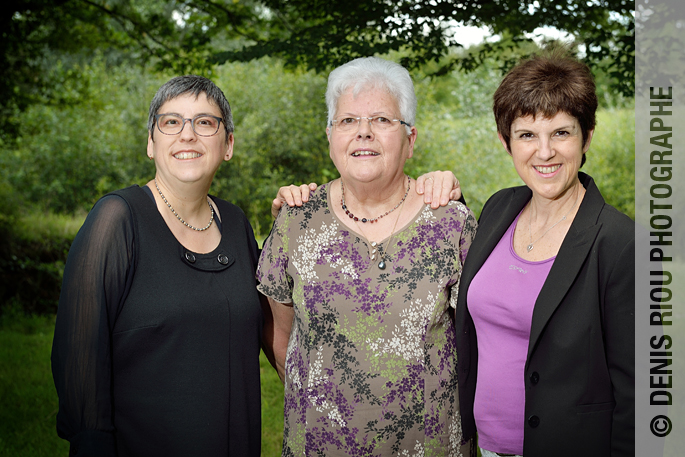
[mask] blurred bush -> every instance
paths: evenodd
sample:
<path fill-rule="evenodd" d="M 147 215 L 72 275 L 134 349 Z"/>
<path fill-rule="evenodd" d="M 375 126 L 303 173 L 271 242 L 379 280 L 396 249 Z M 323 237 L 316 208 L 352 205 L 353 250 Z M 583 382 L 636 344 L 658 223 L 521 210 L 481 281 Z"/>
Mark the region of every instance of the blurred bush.
<path fill-rule="evenodd" d="M 48 213 L 31 213 L 23 215 L 16 215 L 12 225 L 3 227 L 4 235 L 0 241 L 0 315 L 8 310 L 19 307 L 29 314 L 44 314 L 56 312 L 65 260 L 70 246 L 85 217 L 83 215 L 75 217 Z"/>

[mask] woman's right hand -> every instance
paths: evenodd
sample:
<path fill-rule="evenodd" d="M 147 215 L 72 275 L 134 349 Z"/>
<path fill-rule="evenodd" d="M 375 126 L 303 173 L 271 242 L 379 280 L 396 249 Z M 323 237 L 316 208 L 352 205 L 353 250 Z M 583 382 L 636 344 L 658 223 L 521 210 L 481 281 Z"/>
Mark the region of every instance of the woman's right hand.
<path fill-rule="evenodd" d="M 271 212 L 273 217 L 276 218 L 281 208 L 284 204 L 288 204 L 288 206 L 302 206 L 303 202 L 307 202 L 311 193 L 318 187 L 316 183 L 310 183 L 309 185 L 303 184 L 299 186 L 292 185 L 286 186 L 280 188 L 276 198 L 272 202 Z"/>

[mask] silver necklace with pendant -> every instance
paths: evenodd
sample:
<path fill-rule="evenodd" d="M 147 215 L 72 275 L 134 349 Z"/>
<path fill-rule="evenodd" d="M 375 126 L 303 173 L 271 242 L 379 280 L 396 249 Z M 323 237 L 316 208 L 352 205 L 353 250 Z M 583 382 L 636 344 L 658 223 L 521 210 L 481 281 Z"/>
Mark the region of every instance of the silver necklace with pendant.
<path fill-rule="evenodd" d="M 534 241 L 532 239 L 532 230 L 531 226 L 532 214 L 532 210 L 530 210 L 529 215 L 529 234 L 531 242 L 527 247 L 527 252 L 530 252 L 533 248 L 534 243 L 538 241 L 543 237 L 553 228 L 560 223 L 565 220 L 570 213 L 575 207 L 578 201 L 580 191 L 578 191 L 575 202 L 569 211 L 557 222 L 550 227 L 540 236 Z M 532 202 L 532 199 L 530 204 L 529 202 L 529 207 Z"/>

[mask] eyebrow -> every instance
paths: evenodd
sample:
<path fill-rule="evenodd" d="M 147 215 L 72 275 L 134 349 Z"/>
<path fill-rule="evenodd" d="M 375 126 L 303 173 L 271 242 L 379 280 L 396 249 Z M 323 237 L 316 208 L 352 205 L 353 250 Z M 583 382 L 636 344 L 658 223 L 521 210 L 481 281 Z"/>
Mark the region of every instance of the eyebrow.
<path fill-rule="evenodd" d="M 575 130 L 576 126 L 572 124 L 571 125 L 561 126 L 554 129 L 554 131 L 565 130 Z M 514 130 L 513 133 L 528 132 L 532 132 L 532 130 L 530 129 L 524 128 L 521 128 Z"/>
<path fill-rule="evenodd" d="M 194 114 L 190 117 L 191 119 L 198 116 L 212 116 L 220 118 L 222 118 L 223 117 L 219 114 L 215 114 L 206 112 L 200 112 L 202 113 L 198 113 Z M 166 112 L 162 113 L 158 113 L 158 115 L 176 115 L 180 117 L 183 117 L 183 115 L 177 112 Z"/>
<path fill-rule="evenodd" d="M 389 116 L 395 116 L 384 111 L 376 111 L 378 112 L 374 112 L 368 116 L 363 116 L 366 117 Z M 347 112 L 343 113 L 341 113 L 337 116 L 335 117 L 344 116 L 349 116 L 360 117 L 360 115 L 355 113 Z"/>

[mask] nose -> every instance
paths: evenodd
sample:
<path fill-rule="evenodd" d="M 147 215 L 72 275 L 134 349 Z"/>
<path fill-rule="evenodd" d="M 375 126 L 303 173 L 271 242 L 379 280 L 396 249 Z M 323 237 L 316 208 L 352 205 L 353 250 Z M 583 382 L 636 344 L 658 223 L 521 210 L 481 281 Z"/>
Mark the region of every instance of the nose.
<path fill-rule="evenodd" d="M 365 118 L 360 118 L 358 128 L 357 134 L 356 136 L 358 140 L 364 140 L 369 139 L 367 140 L 373 139 L 373 132 L 371 128 L 371 119 Z"/>
<path fill-rule="evenodd" d="M 542 160 L 548 160 L 554 157 L 556 153 L 554 149 L 550 138 L 540 137 L 538 141 L 538 146 L 536 156 Z"/>
<path fill-rule="evenodd" d="M 183 125 L 180 133 L 181 137 L 181 138 L 190 139 L 195 139 L 196 135 L 192 125 L 192 119 L 183 119 Z M 188 128 L 186 128 L 186 124 L 188 124 Z"/>

